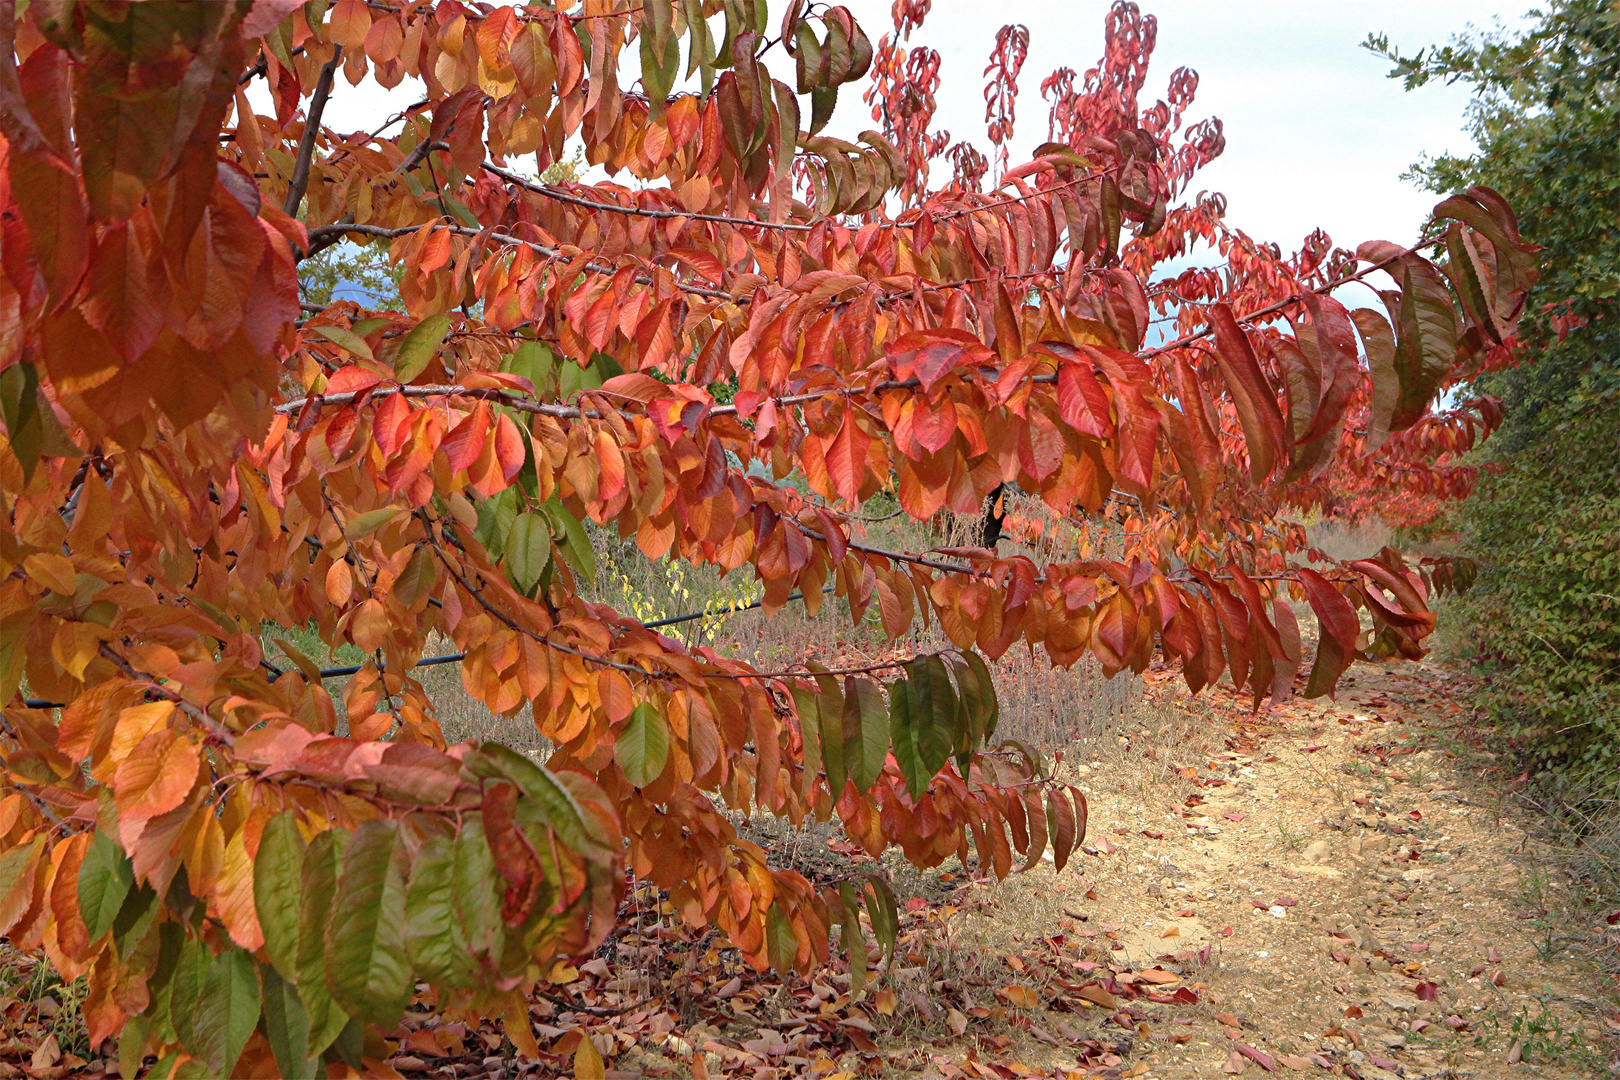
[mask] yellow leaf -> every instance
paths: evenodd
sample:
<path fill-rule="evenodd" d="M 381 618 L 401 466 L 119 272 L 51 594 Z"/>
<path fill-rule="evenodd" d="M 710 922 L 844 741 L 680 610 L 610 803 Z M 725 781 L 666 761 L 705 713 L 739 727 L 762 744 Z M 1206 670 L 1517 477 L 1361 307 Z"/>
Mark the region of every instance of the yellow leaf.
<path fill-rule="evenodd" d="M 218 881 L 224 857 L 223 831 L 217 816 L 210 807 L 204 807 L 194 814 L 182 838 L 182 861 L 186 867 L 190 885 L 195 894 L 206 896 L 213 891 Z"/>
<path fill-rule="evenodd" d="M 263 933 L 257 915 L 254 897 L 253 864 L 246 848 L 246 828 L 239 828 L 227 843 L 214 905 L 233 942 L 250 952 L 257 951 L 264 943 Z"/>
<path fill-rule="evenodd" d="M 106 629 L 96 624 L 79 622 L 63 622 L 58 628 L 53 638 L 51 648 L 53 659 L 74 679 L 81 680 L 89 663 L 97 657 Z"/>
<path fill-rule="evenodd" d="M 1171 925 L 1164 930 L 1160 935 L 1161 939 L 1179 937 L 1180 935 L 1180 929 L 1178 925 Z"/>
<path fill-rule="evenodd" d="M 503 1029 L 506 1035 L 520 1055 L 531 1060 L 537 1059 L 540 1055 L 540 1050 L 535 1039 L 529 1016 L 527 998 L 521 993 L 513 993 L 508 996 L 502 1019 Z"/>
<path fill-rule="evenodd" d="M 579 969 L 565 961 L 557 961 L 553 966 L 547 977 L 549 982 L 555 985 L 563 985 L 577 980 L 580 975 Z"/>
<path fill-rule="evenodd" d="M 583 1036 L 574 1054 L 574 1075 L 577 1080 L 605 1080 L 605 1065 L 600 1054 L 589 1036 Z"/>
<path fill-rule="evenodd" d="M 877 992 L 874 999 L 874 1004 L 880 1014 L 890 1017 L 894 1014 L 897 1002 L 896 996 L 892 989 L 885 987 Z"/>
<path fill-rule="evenodd" d="M 76 572 L 71 561 L 63 555 L 47 552 L 38 552 L 27 557 L 23 562 L 23 568 L 29 577 L 61 595 L 72 596 L 77 592 Z"/>

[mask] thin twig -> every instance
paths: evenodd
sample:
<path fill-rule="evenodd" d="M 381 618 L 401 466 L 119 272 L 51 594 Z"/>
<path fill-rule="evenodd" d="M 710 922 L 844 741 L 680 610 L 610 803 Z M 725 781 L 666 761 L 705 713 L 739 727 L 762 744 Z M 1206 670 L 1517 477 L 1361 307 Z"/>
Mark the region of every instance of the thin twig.
<path fill-rule="evenodd" d="M 315 145 L 320 132 L 321 119 L 332 88 L 336 68 L 341 60 L 343 47 L 336 44 L 332 58 L 322 67 L 308 110 L 283 211 L 294 218 L 306 192 Z"/>
<path fill-rule="evenodd" d="M 429 541 L 441 563 L 454 580 L 475 599 L 486 612 L 513 631 L 524 635 L 549 648 L 579 657 L 593 663 L 639 677 L 665 678 L 669 673 L 653 671 L 621 663 L 558 643 L 509 617 L 489 602 L 483 595 L 482 590 L 471 585 L 447 556 L 432 529 L 432 520 L 424 513 L 422 517 Z"/>
<path fill-rule="evenodd" d="M 353 233 L 391 239 L 419 231 L 423 225 L 394 228 L 376 225 L 336 223 L 317 227 L 308 231 L 311 244 L 332 234 Z M 525 240 L 505 232 L 493 231 L 487 234 L 489 239 L 504 243 L 526 246 L 549 259 L 567 259 L 566 254 L 559 249 L 534 241 Z M 735 301 L 731 294 L 722 290 L 706 288 L 676 281 L 675 286 L 684 292 L 727 301 Z M 592 261 L 579 269 L 585 272 L 608 275 L 618 274 L 622 268 Z M 484 230 L 457 225 L 437 225 L 455 234 L 472 237 L 480 236 Z M 653 279 L 649 273 L 636 276 L 637 284 L 653 284 Z"/>

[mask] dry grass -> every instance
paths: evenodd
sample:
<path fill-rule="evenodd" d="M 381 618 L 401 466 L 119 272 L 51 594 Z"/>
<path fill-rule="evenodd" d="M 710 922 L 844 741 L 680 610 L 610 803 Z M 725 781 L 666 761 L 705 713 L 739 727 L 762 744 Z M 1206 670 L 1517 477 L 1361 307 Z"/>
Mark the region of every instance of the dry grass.
<path fill-rule="evenodd" d="M 1306 526 L 1308 543 L 1335 560 L 1345 561 L 1373 556 L 1384 546 L 1393 544 L 1396 539 L 1395 530 L 1378 519 L 1372 518 L 1353 524 L 1331 519 Z"/>

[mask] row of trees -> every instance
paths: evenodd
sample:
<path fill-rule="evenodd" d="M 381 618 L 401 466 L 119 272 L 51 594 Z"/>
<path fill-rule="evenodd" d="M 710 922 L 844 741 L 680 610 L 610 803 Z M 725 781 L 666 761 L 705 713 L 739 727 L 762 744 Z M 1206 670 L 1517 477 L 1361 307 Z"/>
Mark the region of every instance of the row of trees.
<path fill-rule="evenodd" d="M 1498 413 L 1483 399 L 1435 414 L 1433 400 L 1500 360 L 1537 269 L 1506 202 L 1485 187 L 1448 197 L 1417 243 L 1336 248 L 1319 233 L 1292 257 L 1226 226 L 1219 197 L 1184 198 L 1196 171 L 1223 147 L 1218 122 L 1183 125 L 1198 79 L 1177 71 L 1167 101 L 1141 102 L 1156 24 L 1127 2 L 1110 10 L 1102 62 L 1048 79 L 1050 141 L 983 191 L 987 157 L 930 129 L 937 53 L 903 44 L 929 6 L 903 3 L 875 46 L 846 10 L 790 2 L 771 21 L 759 0 L 586 0 L 583 7 L 259 0 L 253 3 L 1 6 L 0 500 L 0 698 L 6 702 L 0 806 L 0 931 L 91 985 L 84 1012 L 94 1044 L 116 1034 L 132 1070 L 148 1052 L 203 1075 L 264 1068 L 304 1077 L 335 1057 L 358 1063 L 426 983 L 430 1007 L 506 1016 L 514 1044 L 531 1045 L 524 994 L 557 957 L 588 953 L 612 931 L 627 872 L 657 884 L 688 923 L 716 925 L 755 966 L 806 970 L 829 959 L 831 925 L 864 965 L 863 924 L 892 947 L 895 912 L 881 880 L 819 885 L 768 863 L 723 811 L 832 818 L 870 854 L 895 846 L 921 867 L 955 856 L 1003 875 L 1051 850 L 1060 869 L 1084 831 L 1085 800 L 1021 747 L 995 743 L 994 661 L 1014 646 L 1118 672 L 1166 655 L 1196 690 L 1224 676 L 1254 696 L 1327 693 L 1357 657 L 1421 657 L 1449 566 L 1409 567 L 1393 551 L 1344 565 L 1297 566 L 1304 536 L 1286 515 L 1324 505 L 1346 476 L 1466 490 L 1473 473 L 1434 467 L 1432 447 L 1480 436 Z M 937 622 L 949 651 L 865 666 L 764 670 L 674 641 L 580 594 L 594 564 L 585 523 L 614 527 L 647 554 L 757 577 L 767 612 L 832 591 L 857 619 L 875 609 L 889 635 Z M 887 490 L 913 518 L 976 510 L 1006 483 L 1069 515 L 1115 515 L 1131 540 L 1124 558 L 1047 564 L 989 549 L 883 550 L 859 533 L 858 504 Z M 499 746 L 447 746 L 414 667 L 437 639 L 455 643 L 467 691 L 501 714 L 527 708 L 555 750 L 543 766 Z M 388 242 L 403 311 L 299 303 L 299 262 L 344 240 Z M 280 667 L 260 647 L 260 625 L 307 626 L 370 657 L 336 696 L 290 642 Z M 343 81 L 394 85 L 420 78 L 426 99 L 347 136 L 319 123 Z M 1023 35 L 997 37 L 989 96 L 997 145 L 1011 134 Z M 820 134 L 839 96 L 869 72 L 876 129 L 851 142 Z M 623 184 L 536 180 L 573 146 Z M 1154 270 L 1199 243 L 1217 247 L 1225 264 L 1162 281 Z M 1385 310 L 1345 310 L 1333 290 L 1366 278 L 1385 283 Z M 1290 598 L 1314 610 L 1320 641 L 1308 657 Z M 795 61 L 794 85 L 775 80 L 760 59 L 779 48 Z M 249 104 L 261 79 L 274 112 Z"/>

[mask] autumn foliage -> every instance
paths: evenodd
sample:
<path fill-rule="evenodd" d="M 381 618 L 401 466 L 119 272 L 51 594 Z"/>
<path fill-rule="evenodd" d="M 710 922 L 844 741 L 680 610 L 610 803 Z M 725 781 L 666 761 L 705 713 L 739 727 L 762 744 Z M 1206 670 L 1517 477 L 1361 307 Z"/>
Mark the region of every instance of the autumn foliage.
<path fill-rule="evenodd" d="M 1325 693 L 1358 656 L 1422 656 L 1433 581 L 1391 552 L 1345 565 L 1299 566 L 1303 536 L 1285 515 L 1325 505 L 1345 477 L 1439 484 L 1430 448 L 1497 422 L 1487 402 L 1436 415 L 1431 403 L 1508 341 L 1534 266 L 1505 203 L 1483 188 L 1449 197 L 1419 244 L 1336 249 L 1318 235 L 1292 258 L 1226 227 L 1218 196 L 1182 197 L 1222 144 L 1219 123 L 1182 124 L 1197 76 L 1177 71 L 1166 102 L 1140 103 L 1155 28 L 1132 4 L 1115 4 L 1100 65 L 1046 80 L 1050 140 L 1023 164 L 1007 156 L 1027 30 L 996 37 L 986 97 L 994 159 L 930 129 L 937 53 L 903 46 L 929 5 L 903 2 L 876 46 L 845 9 L 791 1 L 768 22 L 763 0 L 588 0 L 576 11 L 430 2 L 60 4 L 1 5 L 0 466 L 1 932 L 90 983 L 89 1036 L 221 1075 L 238 1063 L 311 1076 L 322 1058 L 360 1062 L 425 982 L 437 1007 L 509 1016 L 512 1041 L 526 1046 L 524 994 L 556 958 L 590 953 L 611 931 L 628 873 L 659 885 L 689 924 L 717 926 L 754 965 L 804 971 L 829 960 L 831 926 L 893 942 L 894 908 L 881 879 L 822 886 L 768 864 L 722 810 L 840 820 L 853 843 L 931 867 L 954 854 L 1003 876 L 1051 851 L 1061 869 L 1085 829 L 1085 801 L 1028 752 L 997 742 L 993 663 L 1012 647 L 1139 672 L 1159 652 L 1198 690 L 1224 675 L 1254 697 Z M 645 553 L 759 578 L 767 611 L 832 595 L 858 619 L 874 608 L 890 636 L 933 621 L 955 647 L 898 665 L 766 671 L 673 640 L 579 594 L 594 565 L 587 522 L 633 538 Z M 1044 565 L 997 549 L 881 550 L 851 525 L 861 501 L 890 490 L 911 517 L 977 512 L 1006 483 L 1066 516 L 1116 519 L 1130 538 L 1125 559 Z M 498 745 L 447 746 L 413 666 L 449 642 L 468 691 L 499 714 L 527 708 L 555 751 L 543 766 Z M 300 308 L 298 261 L 334 243 L 381 239 L 402 268 L 402 311 Z M 371 657 L 334 697 L 312 661 L 272 666 L 258 631 L 309 625 Z M 319 125 L 326 98 L 367 77 L 389 87 L 420 78 L 426 99 L 348 136 Z M 620 183 L 549 185 L 532 178 L 573 145 Z M 1385 310 L 1346 310 L 1332 290 L 1363 279 L 1384 283 Z M 1225 265 L 1157 280 L 1153 268 L 1201 243 Z M 852 142 L 824 133 L 838 100 L 880 125 Z M 1289 598 L 1315 611 L 1320 643 L 1308 658 Z M 928 162 L 943 156 L 955 175 L 931 184 Z"/>

